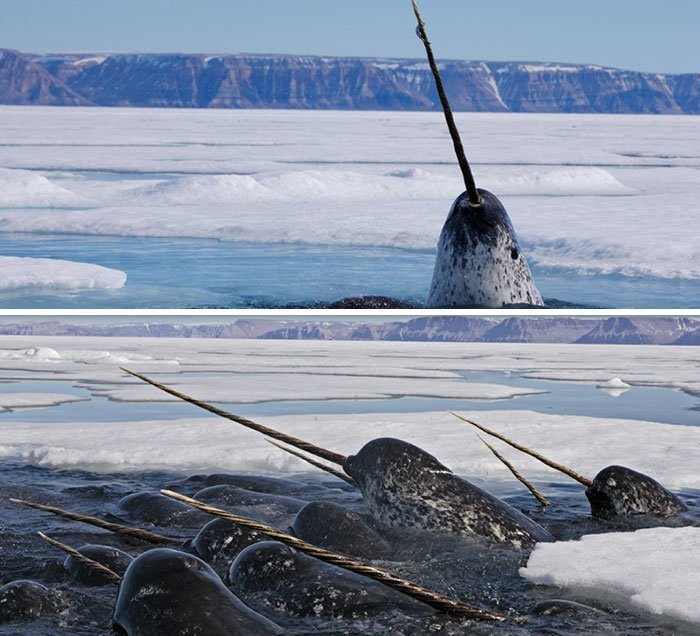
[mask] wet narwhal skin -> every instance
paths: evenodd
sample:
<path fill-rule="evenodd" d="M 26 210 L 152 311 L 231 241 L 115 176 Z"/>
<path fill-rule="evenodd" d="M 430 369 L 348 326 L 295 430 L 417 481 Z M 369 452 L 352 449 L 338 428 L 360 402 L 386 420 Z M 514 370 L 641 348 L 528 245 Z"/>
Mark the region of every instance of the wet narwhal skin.
<path fill-rule="evenodd" d="M 497 308 L 512 304 L 543 305 L 543 300 L 533 281 L 529 267 L 520 248 L 517 237 L 505 209 L 496 196 L 487 191 L 478 189 L 483 204 L 473 207 L 465 191 L 454 202 L 440 236 L 432 282 L 426 304 L 427 308 L 445 308 L 478 307 Z"/>
<path fill-rule="evenodd" d="M 589 500 L 593 517 L 606 519 L 620 516 L 647 515 L 666 517 L 689 510 L 686 504 L 656 481 L 648 476 L 628 468 L 614 465 L 600 471 L 586 491 L 586 495 Z"/>
<path fill-rule="evenodd" d="M 118 509 L 128 514 L 132 519 L 161 527 L 174 526 L 188 527 L 197 526 L 208 518 L 205 514 L 193 509 L 185 504 L 158 493 L 146 492 L 129 494 L 117 502 Z"/>
<path fill-rule="evenodd" d="M 391 552 L 391 547 L 360 515 L 337 503 L 315 501 L 309 503 L 298 512 L 292 524 L 291 529 L 295 536 L 303 540 L 326 549 L 362 559 L 370 560 L 387 558 Z"/>
<path fill-rule="evenodd" d="M 228 577 L 229 584 L 235 592 L 245 596 L 251 595 L 260 601 L 263 606 L 279 613 L 298 617 L 363 618 L 397 610 L 408 615 L 430 615 L 435 611 L 426 605 L 371 579 L 327 563 L 275 541 L 265 541 L 250 546 L 241 552 L 231 566 Z"/>
<path fill-rule="evenodd" d="M 185 542 L 182 549 L 194 554 L 208 563 L 218 572 L 226 572 L 231 563 L 242 550 L 249 545 L 267 539 L 267 536 L 254 530 L 248 529 L 238 524 L 224 519 L 218 518 L 211 521 L 201 528 L 195 537 Z"/>
<path fill-rule="evenodd" d="M 297 513 L 307 502 L 293 497 L 249 491 L 232 485 L 218 485 L 207 487 L 195 493 L 194 498 L 203 502 L 232 507 L 269 506 L 286 513 Z"/>
<path fill-rule="evenodd" d="M 115 547 L 101 545 L 89 544 L 76 549 L 83 555 L 105 566 L 120 576 L 122 576 L 133 559 L 130 555 Z M 82 585 L 90 586 L 113 585 L 113 580 L 99 571 L 81 562 L 76 558 L 70 555 L 63 561 L 65 569 L 71 579 Z"/>
<path fill-rule="evenodd" d="M 21 579 L 0 586 L 0 625 L 17 621 L 32 620 L 59 610 L 60 604 L 49 589 L 37 582 Z"/>
<path fill-rule="evenodd" d="M 345 471 L 355 480 L 372 515 L 379 522 L 390 527 L 419 529 L 437 533 L 480 536 L 518 548 L 530 548 L 537 542 L 547 542 L 555 540 L 548 531 L 508 504 L 456 475 L 430 454 L 407 442 L 390 438 L 380 438 L 367 443 L 356 455 L 348 457 L 344 464 Z"/>
<path fill-rule="evenodd" d="M 283 633 L 280 627 L 247 606 L 230 591 L 212 569 L 200 559 L 182 552 L 165 548 L 160 548 L 145 552 L 133 561 L 127 570 L 120 586 L 113 616 L 114 625 L 130 636 L 166 636 L 199 634 L 210 636 L 258 636 Z"/>

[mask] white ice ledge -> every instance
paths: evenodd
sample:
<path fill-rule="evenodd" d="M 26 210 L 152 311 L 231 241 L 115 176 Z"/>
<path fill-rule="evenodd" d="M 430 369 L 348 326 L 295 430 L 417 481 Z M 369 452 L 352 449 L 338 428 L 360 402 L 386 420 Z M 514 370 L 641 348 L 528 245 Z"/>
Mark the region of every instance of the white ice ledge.
<path fill-rule="evenodd" d="M 127 276 L 125 272 L 93 264 L 45 258 L 29 258 L 0 256 L 0 292 L 37 288 L 64 292 L 90 290 L 96 289 L 111 290 L 122 288 L 126 282 Z"/>
<path fill-rule="evenodd" d="M 692 623 L 700 623 L 700 605 L 697 601 L 698 572 L 700 572 L 700 527 L 642 529 L 635 532 L 611 533 L 583 536 L 580 540 L 537 545 L 526 566 L 520 570 L 521 575 L 534 583 L 564 587 L 583 598 L 593 597 L 612 603 L 623 601 L 638 609 Z"/>

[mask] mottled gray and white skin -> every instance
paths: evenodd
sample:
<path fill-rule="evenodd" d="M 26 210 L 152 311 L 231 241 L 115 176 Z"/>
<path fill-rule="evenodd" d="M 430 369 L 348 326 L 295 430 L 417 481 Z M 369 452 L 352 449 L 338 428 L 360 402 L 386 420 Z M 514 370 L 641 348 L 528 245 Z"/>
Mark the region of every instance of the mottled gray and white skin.
<path fill-rule="evenodd" d="M 386 526 L 400 528 L 413 528 L 437 533 L 479 536 L 518 548 L 530 548 L 537 542 L 554 541 L 549 532 L 512 506 L 456 475 L 433 456 L 412 444 L 392 438 L 380 438 L 367 443 L 356 455 L 348 457 L 343 466 L 345 471 L 355 480 L 373 517 Z"/>
<path fill-rule="evenodd" d="M 148 551 L 136 558 L 128 568 L 119 589 L 113 616 L 114 625 L 129 636 L 166 636 L 199 634 L 209 636 L 264 636 L 283 633 L 278 625 L 249 608 L 226 587 L 218 576 L 206 563 L 194 556 L 176 550 L 161 548 Z"/>
<path fill-rule="evenodd" d="M 235 592 L 255 604 L 280 614 L 302 617 L 351 618 L 357 619 L 389 612 L 399 611 L 411 615 L 429 615 L 435 611 L 424 604 L 371 579 L 327 563 L 298 551 L 279 542 L 266 541 L 250 546 L 241 552 L 231 566 L 228 577 L 230 585 Z"/>
<path fill-rule="evenodd" d="M 483 201 L 479 206 L 472 206 L 465 191 L 454 202 L 440 236 L 432 282 L 426 304 L 427 308 L 449 308 L 476 307 L 497 308 L 514 304 L 543 305 L 543 300 L 533 281 L 528 265 L 520 248 L 516 234 L 505 209 L 496 196 L 487 191 L 478 189 Z"/>
<path fill-rule="evenodd" d="M 33 581 L 23 579 L 10 582 L 0 587 L 0 625 L 11 622 L 35 619 L 60 610 L 60 600 L 46 587 Z"/>
<path fill-rule="evenodd" d="M 326 549 L 362 559 L 387 559 L 391 552 L 391 548 L 388 542 L 366 522 L 362 516 L 341 505 L 330 502 L 315 501 L 307 504 L 297 514 L 291 526 L 293 534 L 303 540 Z"/>
<path fill-rule="evenodd" d="M 83 555 L 105 566 L 120 576 L 122 576 L 133 559 L 130 555 L 117 548 L 111 546 L 88 544 L 81 547 L 76 550 Z M 70 578 L 81 585 L 92 586 L 113 585 L 113 580 L 103 573 L 83 563 L 69 554 L 64 561 L 64 567 Z"/>
<path fill-rule="evenodd" d="M 590 503 L 593 518 L 610 518 L 618 516 L 643 515 L 650 515 L 666 517 L 689 510 L 686 504 L 651 477 L 622 466 L 609 466 L 598 473 L 586 491 L 586 495 Z"/>
<path fill-rule="evenodd" d="M 260 541 L 266 540 L 267 536 L 254 530 L 247 529 L 233 522 L 219 518 L 209 522 L 198 532 L 196 536 L 183 544 L 183 549 L 196 555 L 208 563 L 218 572 L 223 573 L 227 572 L 230 565 L 239 553 L 247 546 Z"/>

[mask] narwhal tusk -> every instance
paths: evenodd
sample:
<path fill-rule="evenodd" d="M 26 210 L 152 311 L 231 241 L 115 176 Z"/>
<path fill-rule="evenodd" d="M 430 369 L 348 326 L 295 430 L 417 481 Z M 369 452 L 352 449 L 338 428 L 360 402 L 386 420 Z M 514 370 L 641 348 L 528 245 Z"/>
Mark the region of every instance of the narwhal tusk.
<path fill-rule="evenodd" d="M 114 584 L 119 585 L 122 579 L 122 577 L 109 568 L 98 562 L 82 554 L 75 549 L 69 546 L 49 537 L 42 532 L 38 532 L 39 536 L 53 546 L 65 552 L 75 558 L 88 567 L 106 576 Z"/>
<path fill-rule="evenodd" d="M 591 487 L 592 481 L 570 469 L 547 458 L 535 451 L 517 443 L 501 434 L 494 431 L 474 421 L 464 417 L 454 412 L 448 411 L 453 415 L 459 419 L 476 427 L 486 433 L 501 440 L 520 451 L 538 460 L 548 466 L 563 473 L 587 487 Z"/>
<path fill-rule="evenodd" d="M 532 483 L 519 473 L 519 471 L 507 460 L 490 444 L 482 437 L 478 433 L 477 436 L 494 455 L 498 459 L 508 468 L 511 472 L 533 495 L 542 506 L 547 506 L 551 504 L 544 496 L 539 493 Z"/>
<path fill-rule="evenodd" d="M 425 23 L 420 14 L 416 0 L 412 0 L 413 10 L 418 21 L 417 34 L 424 44 L 430 67 L 435 80 L 437 90 L 449 132 L 452 139 L 456 156 L 462 172 L 470 203 L 475 206 L 481 205 L 482 201 L 477 189 L 454 118 L 449 102 L 446 95 L 441 77 L 425 28 Z"/>
<path fill-rule="evenodd" d="M 148 383 L 161 390 L 180 399 L 219 416 L 242 425 L 272 438 L 324 459 L 342 466 L 347 457 L 315 445 L 298 438 L 280 432 L 241 416 L 226 411 L 170 388 L 145 376 L 122 367 L 121 370 Z"/>
<path fill-rule="evenodd" d="M 135 528 L 111 522 L 95 517 L 71 512 L 55 507 L 19 499 L 11 498 L 10 501 L 14 503 L 54 514 L 61 517 L 95 526 L 114 533 L 120 534 L 155 544 L 167 544 L 180 543 L 179 539 L 168 537 L 150 532 L 139 528 Z"/>
<path fill-rule="evenodd" d="M 271 439 L 266 439 L 267 442 L 280 449 L 310 464 L 335 476 L 351 485 L 356 486 L 355 481 L 349 476 L 343 472 L 333 468 L 304 455 L 297 451 L 287 447 Z"/>
<path fill-rule="evenodd" d="M 172 491 L 161 490 L 162 494 L 183 502 L 193 507 L 218 517 L 226 519 L 245 527 L 253 529 L 294 548 L 322 560 L 375 580 L 416 599 L 443 612 L 475 619 L 501 621 L 507 620 L 506 616 L 465 604 L 398 577 L 387 571 L 369 565 L 365 563 L 318 547 L 269 526 L 212 506 Z"/>

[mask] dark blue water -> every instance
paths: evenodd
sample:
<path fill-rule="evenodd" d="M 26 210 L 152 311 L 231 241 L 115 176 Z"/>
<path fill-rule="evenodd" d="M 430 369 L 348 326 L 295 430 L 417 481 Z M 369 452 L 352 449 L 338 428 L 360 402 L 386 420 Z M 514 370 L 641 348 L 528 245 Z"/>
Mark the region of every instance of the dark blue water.
<path fill-rule="evenodd" d="M 33 291 L 0 293 L 0 308 L 176 308 L 221 307 L 225 308 L 315 306 L 327 304 L 347 296 L 366 295 L 387 295 L 419 306 L 426 297 L 433 270 L 434 254 L 431 250 L 406 250 L 384 247 L 325 246 L 321 245 L 240 243 L 207 239 L 167 239 L 0 233 L 0 254 L 7 256 L 44 257 L 92 263 L 127 272 L 127 285 L 121 290 L 60 294 Z M 544 297 L 584 306 L 639 308 L 694 308 L 700 298 L 700 284 L 696 281 L 625 277 L 617 275 L 582 276 L 576 273 L 534 267 L 533 273 Z"/>
<path fill-rule="evenodd" d="M 500 372 L 459 372 L 468 382 L 505 384 L 509 386 L 533 388 L 546 393 L 499 400 L 470 400 L 443 398 L 405 397 L 359 400 L 315 400 L 275 401 L 251 404 L 216 404 L 222 408 L 248 417 L 305 414 L 407 413 L 451 410 L 501 410 L 524 409 L 550 414 L 628 419 L 694 426 L 700 426 L 700 399 L 679 391 L 661 387 L 635 387 L 618 397 L 612 397 L 591 384 L 537 380 Z M 118 402 L 90 393 L 87 389 L 68 381 L 20 380 L 13 382 L 1 382 L 14 372 L 0 375 L 0 393 L 28 392 L 69 393 L 84 397 L 90 401 L 65 404 L 48 408 L 28 408 L 0 414 L 0 419 L 22 422 L 79 422 L 172 419 L 192 417 L 217 417 L 189 404 L 172 402 Z M 156 374 L 163 382 L 188 376 L 187 372 L 178 374 Z M 222 374 L 209 374 L 218 377 Z"/>

